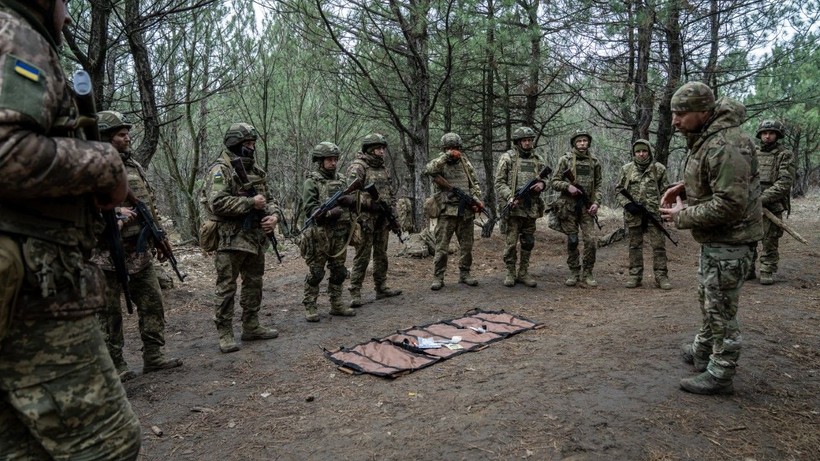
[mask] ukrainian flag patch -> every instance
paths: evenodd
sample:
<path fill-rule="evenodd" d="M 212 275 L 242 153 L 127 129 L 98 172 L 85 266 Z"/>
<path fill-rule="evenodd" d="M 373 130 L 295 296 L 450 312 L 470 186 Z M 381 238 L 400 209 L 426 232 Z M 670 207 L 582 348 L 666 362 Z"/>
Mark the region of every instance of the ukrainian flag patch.
<path fill-rule="evenodd" d="M 16 59 L 14 69 L 18 74 L 35 82 L 38 82 L 40 77 L 40 70 L 32 65 L 25 62 L 19 59 Z"/>

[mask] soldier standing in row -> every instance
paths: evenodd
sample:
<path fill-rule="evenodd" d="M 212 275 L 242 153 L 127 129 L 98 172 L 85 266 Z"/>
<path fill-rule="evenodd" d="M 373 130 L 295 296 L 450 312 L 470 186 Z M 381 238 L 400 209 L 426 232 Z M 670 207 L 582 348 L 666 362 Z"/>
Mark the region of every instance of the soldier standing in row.
<path fill-rule="evenodd" d="M 317 309 L 317 301 L 320 283 L 324 277 L 326 264 L 330 274 L 327 289 L 331 305 L 330 314 L 340 316 L 356 316 L 356 311 L 342 304 L 342 285 L 347 275 L 345 264 L 347 253 L 347 247 L 350 241 L 352 216 L 348 208 L 356 206 L 355 196 L 351 194 L 340 197 L 337 201 L 337 205 L 316 218 L 316 223 L 305 231 L 300 242 L 300 251 L 309 269 L 305 279 L 303 302 L 305 309 L 305 317 L 308 322 L 318 322 L 320 318 Z M 304 216 L 308 217 L 334 194 L 347 187 L 343 177 L 337 173 L 337 165 L 340 155 L 340 149 L 332 142 L 322 142 L 314 147 L 311 153 L 313 161 L 317 163 L 316 170 L 309 172 L 303 187 L 303 208 Z"/>
<path fill-rule="evenodd" d="M 651 144 L 648 140 L 639 139 L 632 145 L 633 160 L 622 167 L 617 189 L 625 189 L 638 203 L 631 202 L 624 196 L 618 195 L 620 203 L 624 208 L 624 219 L 628 228 L 629 242 L 629 278 L 626 284 L 626 288 L 634 288 L 642 285 L 643 269 L 643 249 L 644 235 L 648 235 L 649 242 L 653 251 L 653 269 L 656 287 L 666 290 L 672 289 L 668 277 L 667 260 L 664 235 L 657 227 L 649 225 L 647 217 L 643 215 L 639 205 L 643 205 L 645 209 L 659 220 L 660 197 L 669 185 L 666 173 L 666 166 L 654 161 Z"/>
<path fill-rule="evenodd" d="M 593 270 L 596 259 L 597 241 L 595 234 L 595 220 L 601 199 L 602 169 L 599 161 L 590 150 L 592 138 L 586 130 L 577 130 L 570 140 L 572 150 L 561 157 L 551 182 L 552 189 L 561 193 L 552 206 L 553 216 L 550 221 L 550 227 L 567 235 L 567 260 L 570 276 L 564 283 L 568 286 L 576 286 L 580 280 L 590 287 L 597 287 L 597 282 L 593 276 Z M 581 233 L 584 245 L 583 254 L 583 267 L 581 264 L 579 250 L 579 229 Z M 590 204 L 584 204 L 581 199 L 585 193 Z"/>
<path fill-rule="evenodd" d="M 153 241 L 147 239 L 144 253 L 137 253 L 137 239 L 146 223 L 139 222 L 132 203 L 127 200 L 116 209 L 118 214 L 126 218 L 120 231 L 126 256 L 126 264 L 129 275 L 129 288 L 137 308 L 140 335 L 143 344 L 142 353 L 145 373 L 182 366 L 182 360 L 175 358 L 166 358 L 162 350 L 165 344 L 165 318 L 162 293 L 152 261 L 154 257 Z M 108 247 L 100 248 L 94 260 L 104 271 L 107 283 L 106 298 L 106 309 L 98 315 L 105 336 L 108 349 L 121 380 L 131 379 L 137 375 L 130 370 L 123 356 L 124 337 L 121 298 L 122 289 L 118 282 L 114 267 Z M 153 219 L 158 222 L 158 213 L 155 206 L 155 197 L 142 167 L 132 156 L 130 142 L 130 130 L 132 126 L 122 113 L 111 111 L 98 112 L 98 124 L 101 140 L 111 143 L 120 153 L 128 175 L 129 187 L 139 201 L 144 202 L 149 210 L 154 214 Z"/>
<path fill-rule="evenodd" d="M 391 289 L 387 284 L 388 261 L 387 252 L 390 230 L 383 208 L 370 201 L 372 206 L 361 208 L 358 220 L 361 227 L 361 241 L 357 247 L 350 278 L 351 307 L 358 307 L 362 305 L 361 290 L 366 271 L 372 255 L 373 263 L 373 277 L 377 299 L 398 296 L 403 292 L 397 289 Z M 390 175 L 385 165 L 385 156 L 388 144 L 384 136 L 378 133 L 368 134 L 363 140 L 360 151 L 347 170 L 348 180 L 353 181 L 360 178 L 364 185 L 374 184 L 379 195 L 378 200 L 384 203 L 384 207 L 392 207 L 394 188 Z"/>
<path fill-rule="evenodd" d="M 430 290 L 440 290 L 444 285 L 444 277 L 447 268 L 449 244 L 454 232 L 459 243 L 459 282 L 471 286 L 478 286 L 478 281 L 470 273 L 472 262 L 472 249 L 474 237 L 474 223 L 475 215 L 483 206 L 479 199 L 481 194 L 474 168 L 467 157 L 460 150 L 462 143 L 461 137 L 455 133 L 447 133 L 441 137 L 442 153 L 426 165 L 425 174 L 431 176 L 439 189 L 436 198 L 439 208 L 435 230 L 436 246 L 434 261 L 434 279 Z M 458 195 L 443 185 L 445 181 L 449 187 L 460 189 L 474 199 L 478 205 L 474 207 L 466 206 Z"/>
<path fill-rule="evenodd" d="M 217 272 L 216 295 L 221 302 L 215 307 L 214 320 L 218 331 L 220 350 L 224 353 L 240 350 L 235 341 L 232 324 L 238 276 L 242 276 L 242 286 L 239 303 L 242 308 L 242 341 L 272 339 L 278 336 L 278 330 L 261 326 L 258 317 L 261 308 L 265 253 L 269 240 L 267 235 L 275 231 L 279 211 L 268 188 L 264 170 L 257 165 L 254 158 L 257 133 L 253 126 L 243 123 L 233 123 L 224 135 L 225 150 L 210 170 L 204 189 L 207 197 L 207 209 L 218 226 L 219 242 L 214 264 Z M 237 160 L 248 176 L 249 184 L 242 183 L 231 162 Z M 248 193 L 251 188 L 255 189 L 256 195 Z"/>
<path fill-rule="evenodd" d="M 782 220 L 784 212 L 788 213 L 790 209 L 790 198 L 796 172 L 796 165 L 792 152 L 785 148 L 780 141 L 784 136 L 784 128 L 781 122 L 773 120 L 763 120 L 756 131 L 761 143 L 757 153 L 759 163 L 760 179 L 762 191 L 761 199 L 762 205 L 776 217 Z M 763 222 L 763 238 L 761 243 L 760 260 L 760 283 L 764 285 L 770 285 L 774 283 L 773 275 L 777 272 L 779 260 L 779 240 L 783 235 L 783 230 L 764 215 Z M 748 277 L 754 278 L 754 263 Z M 755 247 L 755 260 L 757 255 L 757 247 Z"/>
<path fill-rule="evenodd" d="M 495 188 L 502 207 L 509 203 L 511 205 L 509 214 L 501 219 L 506 219 L 505 249 L 503 258 L 507 271 L 503 284 L 508 287 L 512 287 L 517 283 L 521 283 L 528 287 L 536 287 L 537 283 L 528 271 L 531 253 L 535 243 L 536 220 L 543 215 L 545 204 L 540 194 L 546 187 L 545 181 L 538 181 L 530 189 L 528 201 L 513 201 L 516 190 L 538 176 L 545 165 L 544 159 L 534 151 L 535 131 L 528 127 L 519 127 L 513 133 L 512 137 L 515 148 L 501 154 L 495 176 Z M 520 261 L 517 254 L 517 246 L 520 241 Z M 517 261 L 519 270 L 515 270 Z"/>
<path fill-rule="evenodd" d="M 661 216 L 681 229 L 691 229 L 693 238 L 701 244 L 698 274 L 700 309 L 702 313 L 702 324 L 692 343 L 683 346 L 683 358 L 701 374 L 680 380 L 681 389 L 698 394 L 731 393 L 742 341 L 737 316 L 739 293 L 753 262 L 753 248 L 762 237 L 760 189 L 755 144 L 740 127 L 745 118 L 745 106 L 726 97 L 716 102 L 712 90 L 702 82 L 689 82 L 680 87 L 672 96 L 673 125 L 687 138 L 688 153 L 685 161 L 683 182 L 671 186 L 662 197 Z M 686 204 L 680 197 L 686 193 Z"/>
<path fill-rule="evenodd" d="M 104 278 L 100 269 L 89 260 L 102 224 L 97 208 L 111 210 L 126 198 L 128 180 L 119 153 L 109 144 L 76 139 L 78 111 L 61 66 L 58 52 L 63 25 L 70 22 L 64 0 L 32 0 L 25 2 L 0 2 L 0 207 L 0 459 L 137 459 L 142 436 L 139 423 L 127 400 L 94 314 L 105 305 Z"/>

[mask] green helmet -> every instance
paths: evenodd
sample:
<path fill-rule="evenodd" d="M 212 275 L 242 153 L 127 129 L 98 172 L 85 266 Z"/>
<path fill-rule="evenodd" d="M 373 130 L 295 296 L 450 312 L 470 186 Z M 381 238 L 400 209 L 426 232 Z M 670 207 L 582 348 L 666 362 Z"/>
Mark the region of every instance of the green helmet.
<path fill-rule="evenodd" d="M 341 153 L 339 147 L 335 144 L 331 142 L 321 142 L 315 146 L 311 152 L 312 158 L 315 161 L 319 161 L 322 159 L 329 157 L 340 157 Z"/>
<path fill-rule="evenodd" d="M 715 106 L 715 97 L 713 91 L 705 84 L 701 82 L 688 82 L 680 87 L 672 96 L 670 105 L 672 112 L 704 112 L 711 111 Z"/>
<path fill-rule="evenodd" d="M 570 139 L 570 144 L 572 148 L 573 146 L 574 148 L 576 139 L 583 136 L 583 137 L 587 137 L 589 141 L 589 146 L 591 146 L 592 142 L 592 137 L 590 133 L 586 130 L 582 129 L 577 129 L 573 134 Z"/>
<path fill-rule="evenodd" d="M 443 135 L 441 139 L 441 146 L 443 149 L 454 148 L 460 147 L 462 144 L 462 140 L 460 136 L 455 133 L 451 132 Z"/>
<path fill-rule="evenodd" d="M 535 139 L 536 135 L 535 131 L 531 128 L 527 127 L 520 127 L 513 131 L 512 140 L 515 142 L 525 139 L 530 138 Z"/>
<path fill-rule="evenodd" d="M 371 133 L 364 137 L 362 141 L 361 148 L 362 152 L 366 153 L 369 147 L 374 146 L 382 146 L 387 147 L 388 145 L 386 138 L 382 134 L 376 133 Z"/>
<path fill-rule="evenodd" d="M 124 128 L 130 128 L 133 126 L 126 118 L 124 114 L 114 111 L 101 111 L 97 113 L 97 122 L 99 130 L 102 133 L 110 132 Z"/>
<path fill-rule="evenodd" d="M 252 125 L 244 123 L 233 123 L 225 133 L 223 142 L 226 148 L 230 149 L 241 144 L 246 141 L 255 140 L 258 138 L 258 134 L 256 130 Z"/>
<path fill-rule="evenodd" d="M 779 139 L 785 138 L 785 127 L 780 121 L 768 119 L 770 120 L 764 120 L 760 123 L 757 131 L 756 136 L 759 140 L 761 137 L 761 133 L 765 131 L 772 131 L 776 133 Z"/>

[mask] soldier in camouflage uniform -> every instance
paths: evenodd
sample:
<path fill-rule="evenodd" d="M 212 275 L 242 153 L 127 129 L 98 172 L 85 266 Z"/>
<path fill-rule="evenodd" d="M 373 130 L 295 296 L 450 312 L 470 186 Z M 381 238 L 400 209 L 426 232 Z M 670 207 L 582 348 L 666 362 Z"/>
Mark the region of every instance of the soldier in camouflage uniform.
<path fill-rule="evenodd" d="M 329 210 L 323 215 L 316 218 L 316 224 L 305 231 L 300 242 L 300 250 L 310 271 L 305 278 L 303 303 L 306 311 L 305 315 L 307 322 L 318 322 L 317 301 L 319 286 L 325 274 L 326 264 L 330 274 L 327 289 L 331 305 L 330 315 L 355 316 L 355 311 L 342 303 L 342 285 L 347 275 L 345 264 L 347 249 L 350 240 L 352 216 L 348 208 L 356 206 L 356 197 L 351 194 L 339 197 L 335 207 Z M 312 154 L 313 159 L 317 164 L 317 168 L 308 174 L 303 187 L 303 215 L 308 217 L 334 194 L 347 186 L 344 178 L 336 172 L 336 168 L 340 153 L 339 147 L 330 142 L 322 142 L 314 147 Z"/>
<path fill-rule="evenodd" d="M 373 265 L 373 276 L 377 299 L 401 295 L 401 290 L 389 288 L 386 281 L 388 266 L 387 252 L 390 229 L 383 213 L 376 206 L 361 210 L 358 220 L 362 231 L 361 243 L 357 246 L 350 278 L 351 307 L 358 307 L 362 305 L 361 288 L 372 253 Z M 346 171 L 350 181 L 361 178 L 365 185 L 374 184 L 379 194 L 379 200 L 393 207 L 393 184 L 389 173 L 384 164 L 384 158 L 388 143 L 382 134 L 374 133 L 366 136 L 362 142 L 361 150 Z"/>
<path fill-rule="evenodd" d="M 596 259 L 597 244 L 594 219 L 597 213 L 601 199 L 602 172 L 600 162 L 591 152 L 592 137 L 587 131 L 577 130 L 570 139 L 572 150 L 561 157 L 551 180 L 551 188 L 561 193 L 552 205 L 552 215 L 549 224 L 551 228 L 567 235 L 567 262 L 571 275 L 564 283 L 568 286 L 576 286 L 581 279 L 590 288 L 598 285 L 593 276 L 593 270 Z M 580 202 L 582 188 L 592 203 L 586 210 Z M 578 230 L 581 232 L 584 245 L 583 254 L 583 267 L 580 262 Z M 564 174 L 571 171 L 575 181 L 570 183 Z"/>
<path fill-rule="evenodd" d="M 239 350 L 234 338 L 232 325 L 238 276 L 242 276 L 242 285 L 239 303 L 242 308 L 242 340 L 247 341 L 277 338 L 278 330 L 260 326 L 258 315 L 261 308 L 265 253 L 269 240 L 266 235 L 274 232 L 280 210 L 274 202 L 266 181 L 266 174 L 255 162 L 254 156 L 257 133 L 253 126 L 243 123 L 233 123 L 224 135 L 224 145 L 226 149 L 211 168 L 204 187 L 208 218 L 217 222 L 219 238 L 215 259 L 215 267 L 217 272 L 216 295 L 220 302 L 215 308 L 214 319 L 219 336 L 219 345 L 222 352 L 227 353 Z M 231 159 L 239 159 L 248 176 L 249 184 L 243 184 L 231 164 Z M 265 216 L 260 219 L 246 219 L 256 211 Z M 247 190 L 254 187 L 258 195 L 250 196 Z"/>
<path fill-rule="evenodd" d="M 104 306 L 104 278 L 100 269 L 89 260 L 103 224 L 96 208 L 110 210 L 126 197 L 127 179 L 121 158 L 111 144 L 77 140 L 78 112 L 60 63 L 58 52 L 63 24 L 69 21 L 63 0 L 32 0 L 25 2 L 2 0 L 0 4 L 0 209 L 0 459 L 39 460 L 43 459 L 132 460 L 139 455 L 141 431 L 110 357 L 94 313 Z"/>
<path fill-rule="evenodd" d="M 538 181 L 530 189 L 529 204 L 525 201 L 513 201 L 516 190 L 536 178 L 546 164 L 543 158 L 534 151 L 535 131 L 528 127 L 519 127 L 513 133 L 512 137 L 515 147 L 501 155 L 495 174 L 495 187 L 501 208 L 511 202 L 510 212 L 506 217 L 505 251 L 503 257 L 507 271 L 503 284 L 508 287 L 513 287 L 517 282 L 529 287 L 536 287 L 537 283 L 528 271 L 531 253 L 535 243 L 536 220 L 543 215 L 545 204 L 540 194 L 546 187 L 545 181 Z M 520 241 L 520 261 L 517 254 L 517 246 Z M 515 270 L 517 261 L 519 270 Z"/>
<path fill-rule="evenodd" d="M 765 120 L 760 123 L 757 132 L 757 137 L 762 142 L 757 152 L 762 192 L 761 199 L 763 206 L 779 219 L 783 220 L 783 212 L 790 212 L 790 198 L 796 172 L 796 164 L 793 154 L 781 144 L 780 140 L 784 137 L 784 128 L 781 122 L 773 120 Z M 774 283 L 773 275 L 778 269 L 779 257 L 778 248 L 779 240 L 783 235 L 783 229 L 764 216 L 763 221 L 763 238 L 761 243 L 760 262 L 760 283 L 764 285 L 770 285 Z M 754 263 L 748 278 L 754 278 Z M 757 247 L 755 247 L 755 260 L 757 255 Z"/>
<path fill-rule="evenodd" d="M 129 286 L 132 297 L 137 307 L 140 334 L 143 344 L 142 353 L 145 373 L 182 366 L 182 360 L 174 358 L 166 358 L 163 354 L 165 321 L 162 294 L 153 264 L 153 242 L 148 239 L 148 246 L 143 253 L 137 253 L 137 238 L 146 224 L 137 220 L 137 214 L 133 208 L 134 204 L 127 200 L 116 209 L 118 214 L 126 218 L 121 231 L 129 278 Z M 107 245 L 103 245 L 97 249 L 93 261 L 103 269 L 106 279 L 106 309 L 98 315 L 109 352 L 121 379 L 125 381 L 136 376 L 129 368 L 123 356 L 124 341 L 122 320 L 121 289 Z M 154 215 L 155 222 L 159 222 L 155 202 L 155 197 L 142 166 L 133 158 L 130 147 L 130 130 L 132 126 L 121 112 L 110 111 L 98 112 L 98 123 L 101 139 L 112 144 L 119 152 L 125 165 L 129 181 L 129 187 L 139 201 L 144 202 Z"/>
<path fill-rule="evenodd" d="M 699 268 L 699 301 L 703 318 L 702 325 L 693 342 L 683 346 L 683 358 L 702 373 L 691 378 L 682 379 L 680 385 L 686 391 L 701 394 L 732 393 L 732 383 L 741 349 L 741 337 L 737 317 L 739 293 L 752 264 L 753 248 L 762 235 L 760 187 L 754 141 L 739 128 L 745 118 L 745 106 L 725 97 L 716 102 L 711 88 L 700 82 L 690 82 L 677 89 L 671 100 L 674 126 L 687 137 L 688 152 L 684 168 L 684 181 L 669 188 L 662 198 L 661 216 L 681 229 L 691 229 L 693 238 L 701 244 Z M 681 197 L 685 192 L 686 204 Z"/>
<path fill-rule="evenodd" d="M 633 203 L 618 193 L 619 202 L 624 208 L 624 219 L 628 227 L 629 243 L 629 279 L 626 284 L 627 289 L 641 286 L 643 273 L 643 248 L 644 236 L 647 235 L 653 251 L 653 269 L 656 287 L 666 290 L 672 289 L 668 278 L 667 259 L 665 247 L 665 237 L 659 229 L 649 224 L 648 220 L 644 217 L 638 204 Z M 654 161 L 651 144 L 648 140 L 639 139 L 632 145 L 633 160 L 622 167 L 616 190 L 626 189 L 636 201 L 659 219 L 659 208 L 661 195 L 669 185 L 666 173 L 666 166 Z"/>
<path fill-rule="evenodd" d="M 439 190 L 435 199 L 439 205 L 440 213 L 435 227 L 436 247 L 434 259 L 434 280 L 431 286 L 431 290 L 440 290 L 444 285 L 444 276 L 447 268 L 449 244 L 454 232 L 459 243 L 459 267 L 460 271 L 459 282 L 471 286 L 477 286 L 478 282 L 470 273 L 472 262 L 472 250 L 474 235 L 474 225 L 475 213 L 480 210 L 464 206 L 456 194 L 437 184 Z M 425 174 L 435 178 L 440 176 L 452 186 L 460 189 L 469 194 L 477 201 L 481 194 L 474 168 L 467 157 L 460 150 L 462 143 L 461 137 L 455 133 L 445 133 L 441 139 L 442 153 L 426 165 Z M 483 203 L 478 202 L 483 208 Z"/>

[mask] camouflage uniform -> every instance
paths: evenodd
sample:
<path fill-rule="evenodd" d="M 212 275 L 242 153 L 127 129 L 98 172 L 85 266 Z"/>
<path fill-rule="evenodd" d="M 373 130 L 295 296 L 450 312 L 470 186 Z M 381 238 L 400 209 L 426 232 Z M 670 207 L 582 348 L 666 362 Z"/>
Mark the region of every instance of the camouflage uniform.
<path fill-rule="evenodd" d="M 567 235 L 567 263 L 571 274 L 566 284 L 573 287 L 580 278 L 587 281 L 588 285 L 595 285 L 592 273 L 596 259 L 597 241 L 594 219 L 583 207 L 578 199 L 570 195 L 567 190 L 571 184 L 564 176 L 564 171 L 571 171 L 575 179 L 574 185 L 580 185 L 593 203 L 601 204 L 601 194 L 602 172 L 600 162 L 591 152 L 591 148 L 581 152 L 575 146 L 575 142 L 578 137 L 584 136 L 588 137 L 590 146 L 592 142 L 591 136 L 584 131 L 579 130 L 571 139 L 572 150 L 561 157 L 551 180 L 551 188 L 561 193 L 551 206 L 552 212 L 549 223 L 551 228 Z M 579 243 L 578 230 L 580 229 L 584 245 L 582 266 L 578 247 Z"/>
<path fill-rule="evenodd" d="M 319 320 L 316 304 L 319 292 L 319 286 L 324 277 L 326 264 L 330 272 L 327 289 L 331 304 L 331 315 L 355 316 L 355 311 L 342 305 L 342 285 L 347 275 L 345 263 L 351 228 L 351 212 L 337 205 L 321 217 L 317 218 L 317 223 L 305 231 L 300 242 L 300 250 L 309 270 L 305 278 L 303 304 L 306 310 L 306 320 L 314 322 Z M 313 157 L 320 162 L 316 170 L 308 174 L 303 187 L 303 216 L 309 216 L 335 193 L 346 188 L 347 185 L 343 176 L 337 174 L 335 169 L 331 171 L 322 168 L 321 161 L 327 157 L 338 157 L 340 152 L 336 145 L 328 142 L 324 142 L 314 148 Z M 352 196 L 348 196 L 349 203 L 356 203 Z"/>
<path fill-rule="evenodd" d="M 536 220 L 544 215 L 545 203 L 540 194 L 535 195 L 529 193 L 529 203 L 525 200 L 510 210 L 506 217 L 505 248 L 503 258 L 507 271 L 504 286 L 513 286 L 517 282 L 532 287 L 536 287 L 536 282 L 528 272 L 531 252 L 535 243 Z M 495 188 L 499 201 L 499 207 L 503 208 L 513 197 L 517 189 L 525 185 L 532 179 L 536 178 L 546 164 L 543 158 L 531 149 L 525 150 L 521 147 L 520 140 L 530 138 L 534 140 L 535 134 L 532 129 L 525 127 L 517 128 L 513 136 L 516 146 L 500 156 L 495 175 Z M 517 246 L 520 241 L 520 262 L 517 254 Z M 518 271 L 515 270 L 518 262 Z"/>
<path fill-rule="evenodd" d="M 102 271 L 88 261 L 103 225 L 91 199 L 94 194 L 110 195 L 124 177 L 122 162 L 113 146 L 73 139 L 77 110 L 60 65 L 56 42 L 59 33 L 46 13 L 54 7 L 54 1 L 21 3 L 4 1 L 0 9 L 0 156 L 0 344 L 0 459 L 136 459 L 140 446 L 140 428 L 108 354 L 94 314 L 104 303 Z"/>
<path fill-rule="evenodd" d="M 641 204 L 660 221 L 659 208 L 661 195 L 669 185 L 666 173 L 666 167 L 660 163 L 654 161 L 651 144 L 648 140 L 640 139 L 632 145 L 633 161 L 622 167 L 616 190 L 625 189 Z M 639 214 L 634 214 L 628 210 L 624 210 L 624 219 L 628 227 L 629 241 L 629 273 L 630 279 L 626 287 L 635 287 L 641 284 L 643 273 L 643 247 L 644 235 L 648 234 L 650 244 L 653 251 L 653 269 L 656 286 L 666 289 L 672 288 L 668 281 L 667 260 L 664 235 L 659 229 L 652 225 Z M 649 156 L 645 161 L 641 161 L 634 153 L 637 146 L 645 147 L 649 152 Z M 629 202 L 623 195 L 618 194 L 620 205 L 626 207 Z"/>
<path fill-rule="evenodd" d="M 767 120 L 761 123 L 757 133 L 759 139 L 763 131 L 774 131 L 778 137 L 776 142 L 768 144 L 761 144 L 757 152 L 762 192 L 761 199 L 763 206 L 779 219 L 783 220 L 783 212 L 790 212 L 790 196 L 796 173 L 796 165 L 793 154 L 782 145 L 779 141 L 784 135 L 782 126 L 779 122 Z M 779 240 L 783 235 L 784 230 L 764 216 L 763 223 L 763 238 L 761 243 L 760 260 L 760 283 L 765 284 L 773 283 L 772 275 L 778 270 L 779 256 L 778 250 Z"/>
<path fill-rule="evenodd" d="M 470 274 L 472 263 L 472 250 L 474 235 L 474 226 L 475 212 L 469 207 L 461 207 L 459 197 L 441 187 L 435 198 L 440 206 L 441 211 L 438 217 L 435 230 L 436 248 L 434 259 L 434 282 L 431 288 L 437 290 L 442 287 L 448 260 L 448 247 L 454 233 L 459 243 L 459 267 L 460 271 L 459 282 L 472 286 L 479 284 Z M 426 165 L 425 173 L 431 177 L 442 176 L 449 184 L 466 192 L 476 199 L 482 195 L 473 166 L 464 154 L 454 157 L 447 153 L 461 146 L 461 139 L 455 133 L 447 133 L 442 138 L 442 145 L 445 151 Z"/>
<path fill-rule="evenodd" d="M 242 308 L 243 340 L 267 339 L 277 337 L 278 331 L 260 326 L 258 316 L 261 306 L 265 256 L 268 240 L 257 219 L 249 220 L 250 227 L 246 228 L 246 219 L 254 210 L 254 200 L 247 191 L 251 186 L 266 199 L 266 207 L 263 213 L 268 216 L 279 213 L 279 209 L 274 202 L 266 183 L 266 172 L 256 165 L 252 153 L 240 157 L 235 153 L 237 145 L 229 146 L 210 169 L 204 188 L 210 218 L 218 224 L 219 243 L 215 258 L 215 267 L 217 272 L 216 293 L 219 303 L 215 306 L 214 319 L 220 338 L 220 348 L 224 353 L 238 350 L 233 338 L 232 324 L 234 313 L 235 296 L 237 291 L 237 278 L 241 275 L 242 285 L 239 303 Z M 243 185 L 230 163 L 230 159 L 239 157 L 251 184 Z M 226 142 L 231 132 L 252 132 L 252 139 L 256 139 L 255 128 L 245 124 L 233 124 L 226 134 Z"/>
<path fill-rule="evenodd" d="M 682 86 L 672 97 L 672 112 L 710 112 L 711 116 L 697 132 L 687 134 L 688 154 L 685 161 L 684 180 L 687 206 L 675 216 L 675 224 L 680 229 L 691 229 L 693 238 L 701 244 L 699 268 L 699 301 L 703 317 L 703 323 L 691 346 L 691 350 L 698 363 L 704 363 L 708 356 L 708 365 L 704 374 L 681 380 L 681 386 L 687 391 L 707 394 L 729 392 L 741 349 L 741 337 L 737 317 L 739 293 L 752 262 L 753 247 L 762 236 L 760 188 L 754 142 L 739 128 L 745 118 L 745 106 L 725 97 L 715 103 L 710 89 L 702 83 L 692 82 Z"/>
<path fill-rule="evenodd" d="M 361 227 L 361 243 L 357 246 L 350 278 L 351 307 L 361 306 L 361 288 L 372 253 L 373 265 L 373 277 L 377 299 L 399 295 L 402 291 L 389 288 L 386 282 L 388 267 L 387 251 L 390 231 L 387 221 L 382 213 L 363 207 L 357 219 Z M 362 150 L 346 171 L 350 181 L 361 178 L 365 185 L 373 184 L 378 192 L 379 200 L 393 207 L 393 184 L 389 173 L 384 164 L 384 158 L 373 153 L 373 147 L 387 146 L 385 138 L 379 134 L 370 134 L 363 139 Z"/>

